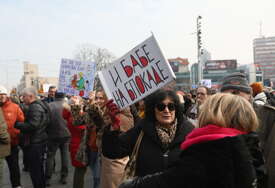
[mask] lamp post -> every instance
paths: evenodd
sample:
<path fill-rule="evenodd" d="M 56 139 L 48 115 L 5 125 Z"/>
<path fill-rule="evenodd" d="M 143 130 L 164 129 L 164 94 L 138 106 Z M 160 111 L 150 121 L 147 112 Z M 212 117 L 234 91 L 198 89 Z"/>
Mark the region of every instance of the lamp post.
<path fill-rule="evenodd" d="M 202 17 L 200 16 L 198 16 L 197 19 L 197 50 L 198 66 L 198 84 L 200 84 L 202 79 L 203 79 L 202 70 L 202 63 L 200 58 L 202 53 L 202 48 L 201 33 L 202 35 L 201 28 L 201 21 Z"/>

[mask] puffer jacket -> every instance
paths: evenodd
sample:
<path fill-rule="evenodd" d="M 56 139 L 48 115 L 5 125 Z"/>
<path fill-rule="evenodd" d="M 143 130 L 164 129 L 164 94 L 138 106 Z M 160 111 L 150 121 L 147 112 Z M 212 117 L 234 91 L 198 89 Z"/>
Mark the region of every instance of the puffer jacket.
<path fill-rule="evenodd" d="M 46 143 L 48 138 L 48 136 L 46 130 L 47 127 L 49 122 L 49 113 L 47 108 L 43 102 L 39 100 L 36 100 L 29 105 L 29 109 L 26 115 L 26 119 L 25 119 L 24 123 L 19 123 L 17 122 L 16 128 L 20 129 L 21 132 L 30 136 L 30 144 L 35 144 Z"/>
<path fill-rule="evenodd" d="M 3 111 L 6 122 L 8 127 L 8 131 L 11 139 L 11 145 L 16 145 L 19 143 L 19 139 L 18 136 L 20 132 L 18 129 L 14 128 L 15 121 L 16 122 L 23 122 L 24 120 L 24 115 L 20 107 L 16 104 L 12 102 L 8 99 L 1 107 Z"/>

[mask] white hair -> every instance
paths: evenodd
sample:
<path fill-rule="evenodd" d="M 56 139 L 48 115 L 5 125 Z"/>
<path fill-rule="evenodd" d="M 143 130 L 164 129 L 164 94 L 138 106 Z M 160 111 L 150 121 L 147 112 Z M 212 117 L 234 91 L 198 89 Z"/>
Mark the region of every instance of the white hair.
<path fill-rule="evenodd" d="M 31 95 L 35 97 L 37 97 L 37 90 L 34 88 L 27 88 L 23 89 L 24 90 L 20 93 L 23 95 Z"/>

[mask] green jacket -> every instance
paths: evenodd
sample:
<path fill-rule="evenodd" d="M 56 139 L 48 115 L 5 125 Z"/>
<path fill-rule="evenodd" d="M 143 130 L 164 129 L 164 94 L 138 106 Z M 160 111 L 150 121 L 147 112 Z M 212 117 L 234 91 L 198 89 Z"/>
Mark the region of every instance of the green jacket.
<path fill-rule="evenodd" d="M 10 139 L 9 135 L 7 131 L 7 125 L 5 120 L 4 117 L 2 109 L 0 107 L 0 158 L 6 157 L 6 156 L 10 155 Z"/>

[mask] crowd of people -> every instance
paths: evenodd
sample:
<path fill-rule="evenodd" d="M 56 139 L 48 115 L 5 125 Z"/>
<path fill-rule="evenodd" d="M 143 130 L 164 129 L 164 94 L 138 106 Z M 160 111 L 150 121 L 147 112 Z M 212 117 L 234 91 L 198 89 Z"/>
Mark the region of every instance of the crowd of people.
<path fill-rule="evenodd" d="M 120 110 L 113 100 L 108 99 L 103 89 L 99 88 L 90 92 L 88 97 L 70 96 L 60 92 L 55 86 L 50 86 L 47 97 L 38 96 L 35 88 L 26 88 L 17 95 L 9 95 L 6 87 L 0 86 L 0 188 L 3 175 L 3 163 L 7 160 L 11 187 L 16 188 L 23 187 L 20 176 L 21 170 L 19 160 L 19 150 L 23 151 L 23 170 L 29 172 L 34 188 L 54 187 L 52 180 L 56 166 L 55 156 L 59 149 L 61 157 L 60 184 L 77 188 L 84 188 L 87 169 L 91 170 L 93 188 L 168 188 L 179 187 L 190 188 L 213 187 L 236 188 L 270 188 L 275 186 L 275 90 L 263 87 L 261 83 L 256 82 L 249 85 L 244 73 L 234 73 L 222 79 L 220 91 L 213 90 L 204 86 L 198 86 L 195 90 L 187 91 L 176 91 L 170 88 L 162 88 L 127 108 Z M 68 181 L 69 165 L 74 166 L 73 185 L 67 185 Z"/>

